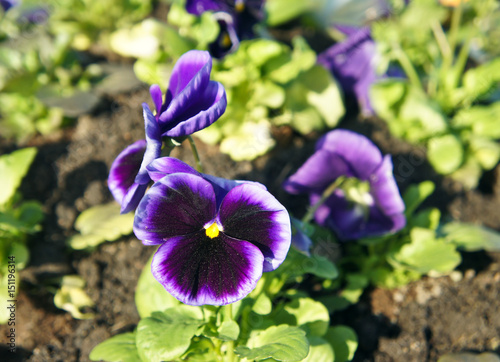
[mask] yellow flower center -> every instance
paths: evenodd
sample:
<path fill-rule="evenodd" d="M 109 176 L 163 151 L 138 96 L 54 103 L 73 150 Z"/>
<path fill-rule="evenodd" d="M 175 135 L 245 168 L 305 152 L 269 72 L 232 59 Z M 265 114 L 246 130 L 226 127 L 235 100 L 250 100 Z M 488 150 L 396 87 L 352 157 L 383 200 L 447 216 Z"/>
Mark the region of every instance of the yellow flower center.
<path fill-rule="evenodd" d="M 220 231 L 215 221 L 213 224 L 206 228 L 206 235 L 212 239 L 218 236 Z"/>
<path fill-rule="evenodd" d="M 240 1 L 237 0 L 235 3 L 235 10 L 240 13 L 245 9 L 245 6 L 244 1 L 240 0 Z"/>

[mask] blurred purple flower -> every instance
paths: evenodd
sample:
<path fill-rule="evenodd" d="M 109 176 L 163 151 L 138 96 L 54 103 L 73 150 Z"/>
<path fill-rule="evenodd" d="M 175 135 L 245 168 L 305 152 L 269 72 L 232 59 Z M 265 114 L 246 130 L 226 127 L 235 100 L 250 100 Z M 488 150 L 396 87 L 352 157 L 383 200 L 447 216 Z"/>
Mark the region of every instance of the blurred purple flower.
<path fill-rule="evenodd" d="M 221 58 L 237 49 L 241 40 L 250 39 L 254 37 L 253 27 L 264 18 L 263 0 L 187 0 L 186 5 L 186 10 L 190 13 L 198 16 L 207 11 L 213 11 L 216 19 L 220 27 L 220 32 L 217 38 L 213 43 L 209 45 L 209 49 L 212 55 L 217 58 Z"/>
<path fill-rule="evenodd" d="M 305 255 L 310 256 L 310 251 L 313 244 L 311 239 L 305 230 L 306 226 L 301 220 L 291 217 L 292 233 L 291 243 L 294 248 Z"/>
<path fill-rule="evenodd" d="M 164 157 L 155 160 L 146 168 L 155 182 L 142 199 L 136 211 L 134 222 L 134 233 L 146 245 L 160 245 L 152 260 L 152 273 L 168 292 L 182 302 L 191 305 L 225 305 L 243 298 L 254 289 L 263 272 L 275 270 L 284 260 L 290 247 L 291 232 L 290 219 L 287 211 L 266 189 L 263 185 L 253 182 L 227 180 L 199 173 L 186 164 L 174 158 Z"/>
<path fill-rule="evenodd" d="M 46 8 L 42 7 L 37 7 L 29 9 L 23 12 L 19 18 L 19 21 L 24 23 L 37 24 L 41 24 L 46 22 L 49 16 L 49 12 Z"/>
<path fill-rule="evenodd" d="M 12 8 L 13 7 L 18 5 L 20 1 L 21 0 L 0 0 L 0 6 L 3 10 L 5 12 Z"/>
<path fill-rule="evenodd" d="M 113 196 L 122 206 L 121 212 L 126 213 L 136 208 L 146 189 L 148 184 L 151 180 L 146 170 L 146 166 L 161 155 L 162 143 L 162 137 L 168 137 L 177 138 L 186 136 L 207 127 L 218 119 L 224 113 L 227 103 L 224 87 L 218 82 L 210 81 L 212 62 L 209 52 L 192 50 L 184 54 L 174 66 L 167 91 L 164 100 L 160 87 L 156 85 L 151 86 L 150 91 L 152 99 L 156 109 L 156 115 L 154 115 L 147 104 L 143 103 L 143 115 L 145 123 L 146 140 L 140 140 L 129 146 L 122 151 L 112 164 L 108 180 L 108 185 Z"/>
<path fill-rule="evenodd" d="M 348 36 L 344 41 L 337 43 L 318 55 L 318 63 L 322 65 L 331 72 L 339 82 L 347 96 L 352 96 L 356 98 L 363 113 L 367 115 L 373 114 L 373 110 L 369 98 L 369 91 L 371 86 L 379 77 L 376 72 L 376 45 L 371 37 L 369 27 L 358 28 L 346 26 L 342 26 L 337 28 Z"/>
<path fill-rule="evenodd" d="M 315 219 L 318 224 L 333 229 L 341 240 L 347 240 L 380 235 L 397 231 L 404 227 L 406 223 L 404 212 L 405 207 L 393 175 L 393 167 L 390 155 L 383 156 L 376 146 L 367 138 L 359 134 L 345 130 L 334 130 L 323 136 L 316 145 L 316 151 L 297 172 L 287 179 L 284 185 L 285 190 L 291 193 L 309 193 L 311 205 L 317 204 L 325 190 L 339 177 L 355 178 L 363 183 L 367 189 L 338 187 L 315 212 Z"/>

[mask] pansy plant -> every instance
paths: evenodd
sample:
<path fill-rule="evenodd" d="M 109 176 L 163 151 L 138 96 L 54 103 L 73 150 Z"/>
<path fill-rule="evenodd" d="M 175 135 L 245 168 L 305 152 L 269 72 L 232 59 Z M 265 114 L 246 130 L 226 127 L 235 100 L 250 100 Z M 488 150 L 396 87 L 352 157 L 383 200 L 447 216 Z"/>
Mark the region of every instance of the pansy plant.
<path fill-rule="evenodd" d="M 146 139 L 137 141 L 123 150 L 112 164 L 108 180 L 109 187 L 114 197 L 122 205 L 122 213 L 126 213 L 136 208 L 146 189 L 151 180 L 146 170 L 146 166 L 161 155 L 163 142 L 163 138 L 182 138 L 202 129 L 216 121 L 224 113 L 227 103 L 224 88 L 221 83 L 210 80 L 212 60 L 208 52 L 192 50 L 186 53 L 180 58 L 174 67 L 167 92 L 164 97 L 158 85 L 153 85 L 150 89 L 151 96 L 156 110 L 156 115 L 152 112 L 147 104 L 143 104 L 143 113 L 145 124 Z"/>

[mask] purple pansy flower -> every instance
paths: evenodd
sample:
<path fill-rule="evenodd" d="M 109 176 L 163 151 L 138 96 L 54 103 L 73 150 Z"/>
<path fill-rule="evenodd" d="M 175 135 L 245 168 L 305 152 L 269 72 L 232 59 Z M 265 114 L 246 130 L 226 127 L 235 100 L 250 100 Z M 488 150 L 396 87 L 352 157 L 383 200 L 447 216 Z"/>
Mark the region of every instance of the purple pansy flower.
<path fill-rule="evenodd" d="M 19 0 L 0 0 L 0 6 L 5 12 L 12 8 L 13 7 L 18 5 L 19 4 Z"/>
<path fill-rule="evenodd" d="M 264 18 L 263 0 L 187 0 L 186 5 L 186 10 L 190 13 L 198 16 L 207 11 L 213 11 L 215 17 L 220 27 L 220 32 L 217 38 L 213 43 L 209 45 L 209 50 L 214 57 L 221 58 L 227 54 L 234 51 L 238 48 L 240 40 L 250 39 L 254 37 L 253 27 Z"/>
<path fill-rule="evenodd" d="M 339 177 L 354 178 L 359 180 L 358 188 L 337 188 L 316 211 L 315 219 L 318 224 L 329 227 L 335 231 L 340 239 L 345 240 L 381 235 L 399 230 L 405 226 L 406 222 L 404 211 L 405 207 L 394 178 L 392 161 L 390 155 L 383 156 L 379 150 L 368 138 L 348 130 L 334 130 L 321 137 L 316 146 L 316 151 L 296 173 L 285 182 L 284 189 L 291 193 L 309 192 L 311 204 L 316 204 L 320 199 L 323 192 Z"/>
<path fill-rule="evenodd" d="M 152 273 L 171 295 L 184 303 L 192 305 L 225 305 L 243 298 L 254 289 L 263 272 L 275 270 L 284 260 L 290 247 L 291 232 L 290 219 L 286 210 L 260 183 L 228 180 L 199 173 L 186 164 L 174 158 L 165 157 L 154 160 L 147 168 L 155 183 L 146 193 L 136 211 L 134 222 L 134 233 L 146 245 L 160 245 L 152 260 Z"/>
<path fill-rule="evenodd" d="M 369 95 L 369 91 L 371 86 L 379 77 L 376 72 L 376 45 L 370 34 L 370 30 L 368 27 L 356 28 L 347 26 L 337 27 L 348 36 L 344 41 L 337 43 L 318 55 L 318 63 L 322 65 L 329 70 L 340 83 L 346 95 L 353 96 L 357 99 L 363 113 L 369 115 L 373 114 L 373 109 L 370 102 Z"/>
<path fill-rule="evenodd" d="M 151 180 L 146 170 L 146 166 L 161 155 L 162 143 L 162 137 L 181 138 L 207 127 L 214 122 L 224 113 L 227 103 L 224 87 L 221 83 L 210 80 L 212 61 L 209 52 L 192 50 L 184 54 L 174 66 L 167 91 L 164 100 L 160 87 L 156 85 L 151 86 L 150 91 L 157 115 L 154 115 L 147 104 L 143 103 L 143 115 L 145 123 L 146 140 L 140 140 L 129 146 L 122 151 L 112 164 L 108 180 L 108 185 L 114 197 L 122 206 L 122 213 L 128 212 L 136 208 L 148 185 Z"/>

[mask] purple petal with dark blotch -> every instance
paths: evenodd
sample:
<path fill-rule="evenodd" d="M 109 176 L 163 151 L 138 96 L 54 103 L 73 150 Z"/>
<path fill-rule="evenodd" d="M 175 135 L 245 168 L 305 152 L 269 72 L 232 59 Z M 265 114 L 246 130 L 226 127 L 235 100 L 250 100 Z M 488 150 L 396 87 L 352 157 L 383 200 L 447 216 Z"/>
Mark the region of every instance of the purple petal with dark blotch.
<path fill-rule="evenodd" d="M 167 131 L 163 132 L 163 136 L 174 137 L 180 137 L 188 135 L 207 127 L 216 121 L 225 111 L 227 104 L 225 89 L 220 82 L 210 81 L 203 91 L 197 94 L 193 94 L 185 98 L 186 103 L 182 104 L 182 102 L 176 103 L 177 97 L 173 100 L 171 105 L 164 114 L 168 113 L 170 109 L 176 105 L 180 107 L 176 115 L 168 121 L 168 127 Z M 190 91 L 195 91 L 195 89 L 186 89 L 184 93 L 187 95 Z"/>
<path fill-rule="evenodd" d="M 392 160 L 390 155 L 386 155 L 383 160 L 383 162 L 377 170 L 370 176 L 370 192 L 373 196 L 377 207 L 382 210 L 386 215 L 399 214 L 403 213 L 405 209 L 404 203 L 400 195 L 399 190 L 393 175 L 393 167 Z"/>
<path fill-rule="evenodd" d="M 113 196 L 118 203 L 123 204 L 123 201 L 128 191 L 135 181 L 136 176 L 140 168 L 146 149 L 146 140 L 139 140 L 125 148 L 115 159 L 111 166 L 108 178 L 108 186 Z"/>
<path fill-rule="evenodd" d="M 248 242 L 234 239 L 221 233 L 213 239 L 209 238 L 203 230 L 199 232 L 170 239 L 159 248 L 153 257 L 152 266 L 152 274 L 165 288 L 172 295 L 183 303 L 196 306 L 208 304 L 213 305 L 226 305 L 237 301 L 243 298 L 253 290 L 262 275 L 263 255 L 257 247 Z"/>
<path fill-rule="evenodd" d="M 207 11 L 213 11 L 228 10 L 229 6 L 224 3 L 224 1 L 210 0 L 186 0 L 186 11 L 191 14 L 198 16 Z"/>
<path fill-rule="evenodd" d="M 142 199 L 136 211 L 134 222 L 134 234 L 146 245 L 160 244 L 173 237 L 197 232 L 204 229 L 205 225 L 216 217 L 216 205 L 215 196 L 212 185 L 201 177 L 185 173 L 176 173 L 167 176 L 154 183 Z"/>
<path fill-rule="evenodd" d="M 217 208 L 219 208 L 222 201 L 228 192 L 235 187 L 242 184 L 251 184 L 262 189 L 263 190 L 267 191 L 267 188 L 262 184 L 258 182 L 249 181 L 243 180 L 232 180 L 218 177 L 206 174 L 202 174 L 202 177 L 209 181 L 213 185 L 216 196 L 217 204 Z"/>
<path fill-rule="evenodd" d="M 315 192 L 321 192 L 326 188 L 340 176 L 345 175 L 351 175 L 350 167 L 342 157 L 332 152 L 320 149 L 313 154 L 297 171 L 284 182 L 283 186 L 286 191 L 290 193 Z"/>
<path fill-rule="evenodd" d="M 0 7 L 2 7 L 5 12 L 12 8 L 13 7 L 19 5 L 20 1 L 21 0 L 0 0 Z"/>
<path fill-rule="evenodd" d="M 161 157 L 151 162 L 147 167 L 149 175 L 154 182 L 158 181 L 165 176 L 170 174 L 177 173 L 186 173 L 195 175 L 200 176 L 205 176 L 200 173 L 187 164 L 175 158 L 171 157 Z"/>
<path fill-rule="evenodd" d="M 291 243 L 291 230 L 290 219 L 287 210 L 268 192 L 252 184 L 245 183 L 232 189 L 222 201 L 219 211 L 219 224 L 222 225 L 224 234 L 233 238 L 249 241 L 260 249 L 265 258 L 263 268 L 264 272 L 275 270 L 285 259 Z"/>
<path fill-rule="evenodd" d="M 382 155 L 379 149 L 366 137 L 360 134 L 346 130 L 339 129 L 328 132 L 316 143 L 316 149 L 326 150 L 336 154 L 344 159 L 347 165 L 349 165 L 351 172 L 348 176 L 356 177 L 363 181 L 367 181 L 369 177 L 379 166 L 382 162 Z"/>
<path fill-rule="evenodd" d="M 161 154 L 162 142 L 159 126 L 154 115 L 152 113 L 147 104 L 143 102 L 143 115 L 145 123 L 145 129 L 147 145 L 143 160 L 141 164 L 140 169 L 135 180 L 135 182 L 142 184 L 147 183 L 151 180 L 149 176 L 146 168 L 154 159 L 159 158 Z"/>
<path fill-rule="evenodd" d="M 191 50 L 181 56 L 174 66 L 170 79 L 165 101 L 168 113 L 163 112 L 160 116 L 161 122 L 167 122 L 173 118 L 180 107 L 179 102 L 183 105 L 188 101 L 187 97 L 194 96 L 203 91 L 209 81 L 212 64 L 212 59 L 209 53 L 206 51 Z M 186 94 L 182 92 L 187 88 Z"/>
<path fill-rule="evenodd" d="M 155 105 L 156 115 L 155 117 L 158 118 L 162 110 L 163 97 L 161 89 L 158 85 L 155 84 L 150 87 L 150 94 L 154 104 Z"/>

